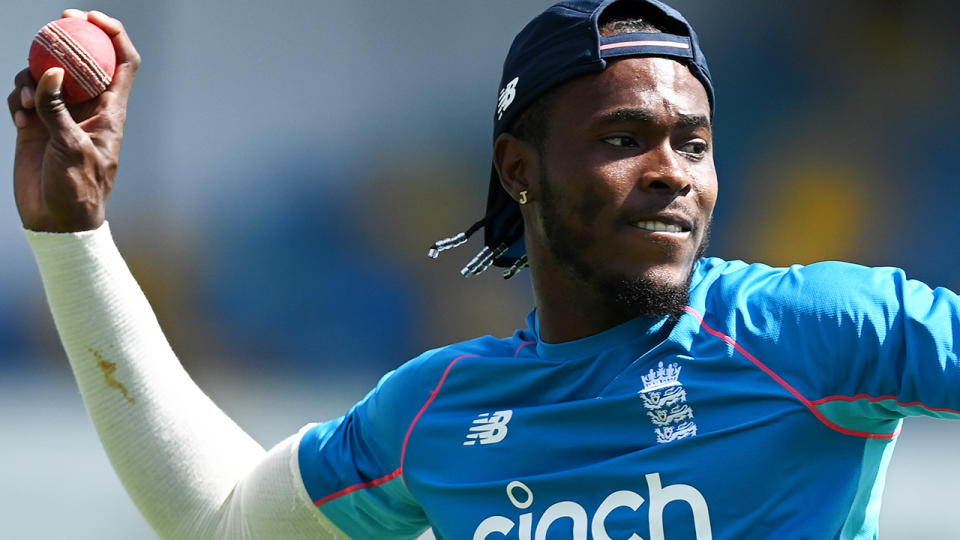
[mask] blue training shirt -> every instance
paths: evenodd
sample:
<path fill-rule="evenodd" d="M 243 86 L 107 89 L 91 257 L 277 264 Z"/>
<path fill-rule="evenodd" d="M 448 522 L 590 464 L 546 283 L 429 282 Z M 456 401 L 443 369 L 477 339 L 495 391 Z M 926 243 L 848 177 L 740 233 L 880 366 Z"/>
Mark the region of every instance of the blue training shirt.
<path fill-rule="evenodd" d="M 960 332 L 960 301 L 954 293 L 907 279 L 901 270 L 831 262 L 782 268 L 709 258 L 699 261 L 693 273 L 690 306 L 676 324 L 639 318 L 585 339 L 559 344 L 540 342 L 535 311 L 528 319 L 529 327 L 506 339 L 485 337 L 429 351 L 385 376 L 374 391 L 341 418 L 314 427 L 303 434 L 298 460 L 306 489 L 324 515 L 353 539 L 413 539 L 430 525 L 438 539 L 593 540 L 766 539 L 875 539 L 885 473 L 904 416 L 921 415 L 960 419 L 960 364 L 955 343 Z"/>

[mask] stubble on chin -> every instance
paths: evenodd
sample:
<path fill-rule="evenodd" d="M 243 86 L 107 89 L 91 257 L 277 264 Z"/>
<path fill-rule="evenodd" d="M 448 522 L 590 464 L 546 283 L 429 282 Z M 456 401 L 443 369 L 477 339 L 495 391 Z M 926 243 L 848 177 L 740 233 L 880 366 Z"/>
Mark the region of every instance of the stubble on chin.
<path fill-rule="evenodd" d="M 689 302 L 689 289 L 692 276 L 692 266 L 685 279 L 680 283 L 674 284 L 664 283 L 645 277 L 614 276 L 596 277 L 593 285 L 603 297 L 609 299 L 608 308 L 625 320 L 640 317 L 655 319 L 660 319 L 666 316 L 672 321 L 677 320 L 684 311 Z"/>
<path fill-rule="evenodd" d="M 584 259 L 584 255 L 591 239 L 585 238 L 569 228 L 557 212 L 557 201 L 548 181 L 541 170 L 541 209 L 542 223 L 548 246 L 556 260 L 566 267 L 583 286 L 593 289 L 606 305 L 609 312 L 624 320 L 640 317 L 655 319 L 667 317 L 673 322 L 682 315 L 689 302 L 690 285 L 695 264 L 704 254 L 708 246 L 712 222 L 708 222 L 701 241 L 691 264 L 681 280 L 670 280 L 668 276 L 604 275 L 598 271 L 596 262 Z"/>
<path fill-rule="evenodd" d="M 708 223 L 702 240 L 685 275 L 679 281 L 671 283 L 668 276 L 663 278 L 644 276 L 596 276 L 594 281 L 605 298 L 611 298 L 609 308 L 614 310 L 624 318 L 644 317 L 654 319 L 669 317 L 670 322 L 674 322 L 683 314 L 690 299 L 690 288 L 694 268 L 698 261 L 705 253 L 709 243 L 711 223 Z"/>

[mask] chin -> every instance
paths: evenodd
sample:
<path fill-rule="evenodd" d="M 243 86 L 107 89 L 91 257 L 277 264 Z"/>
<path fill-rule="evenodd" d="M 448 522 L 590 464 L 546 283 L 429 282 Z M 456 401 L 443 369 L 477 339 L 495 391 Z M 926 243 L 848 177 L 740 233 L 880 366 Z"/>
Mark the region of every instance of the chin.
<path fill-rule="evenodd" d="M 619 273 L 622 278 L 627 278 L 631 280 L 641 280 L 652 285 L 657 285 L 665 287 L 675 287 L 689 284 L 694 262 L 688 262 L 668 262 L 655 265 L 646 265 L 639 268 L 635 266 L 625 271 Z"/>
<path fill-rule="evenodd" d="M 692 273 L 692 264 L 681 269 L 675 266 L 655 267 L 639 273 L 614 273 L 596 276 L 594 282 L 602 297 L 608 300 L 609 308 L 620 314 L 623 319 L 630 319 L 640 317 L 658 319 L 668 316 L 674 320 L 682 314 L 689 301 L 689 290 Z"/>

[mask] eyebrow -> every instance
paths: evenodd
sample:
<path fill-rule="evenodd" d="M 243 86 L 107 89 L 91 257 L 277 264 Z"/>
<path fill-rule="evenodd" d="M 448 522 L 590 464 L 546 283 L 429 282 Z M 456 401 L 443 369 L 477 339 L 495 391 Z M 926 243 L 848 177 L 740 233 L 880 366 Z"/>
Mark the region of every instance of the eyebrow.
<path fill-rule="evenodd" d="M 679 127 L 688 129 L 705 128 L 712 129 L 712 123 L 710 119 L 703 115 L 685 115 L 681 114 L 677 123 Z"/>
<path fill-rule="evenodd" d="M 621 108 L 601 115 L 596 121 L 600 124 L 607 124 L 627 122 L 635 122 L 652 125 L 656 123 L 655 116 L 651 111 L 644 109 Z M 681 129 L 712 128 L 711 120 L 707 116 L 701 115 L 694 115 L 680 114 L 675 125 Z"/>

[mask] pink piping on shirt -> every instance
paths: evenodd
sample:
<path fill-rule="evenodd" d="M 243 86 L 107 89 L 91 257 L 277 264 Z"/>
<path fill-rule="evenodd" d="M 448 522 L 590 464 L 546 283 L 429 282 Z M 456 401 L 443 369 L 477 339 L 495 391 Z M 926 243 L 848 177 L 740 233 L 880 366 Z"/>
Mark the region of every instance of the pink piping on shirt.
<path fill-rule="evenodd" d="M 397 469 L 385 476 L 366 482 L 355 484 L 320 499 L 313 504 L 318 507 L 330 501 L 353 492 L 377 486 L 399 477 L 403 475 L 403 467 L 407 445 L 413 430 L 418 421 L 437 396 L 447 377 L 452 367 L 460 360 L 467 357 L 477 356 L 475 355 L 464 355 L 455 359 L 448 365 L 436 387 L 432 392 L 427 400 L 417 414 L 408 428 L 402 447 L 400 465 Z"/>
<path fill-rule="evenodd" d="M 526 342 L 520 345 L 517 349 L 514 356 L 516 358 L 519 354 L 522 349 L 530 345 L 534 345 L 538 343 L 536 341 L 532 341 L 530 342 Z"/>
<path fill-rule="evenodd" d="M 905 403 L 899 401 L 897 396 L 891 395 L 874 397 L 864 393 L 851 396 L 845 396 L 839 395 L 826 397 L 816 400 L 810 402 L 814 405 L 820 405 L 825 403 L 837 401 L 850 402 L 862 400 L 864 399 L 871 402 L 875 402 L 891 400 L 901 407 L 905 407 L 918 406 L 926 410 L 933 412 L 945 412 L 960 415 L 960 411 L 947 408 L 936 408 L 930 407 L 921 402 L 917 401 Z"/>
<path fill-rule="evenodd" d="M 474 357 L 477 355 L 463 355 L 453 360 L 447 367 L 440 380 L 428 399 L 422 407 L 408 428 L 403 444 L 401 454 L 400 467 L 401 475 L 404 464 L 406 450 L 410 437 L 415 426 L 423 414 L 436 398 L 448 375 L 453 366 L 460 360 L 467 357 Z"/>
<path fill-rule="evenodd" d="M 710 327 L 704 320 L 700 313 L 688 305 L 684 310 L 693 315 L 707 332 L 727 343 L 772 378 L 808 408 L 815 417 L 828 427 L 843 434 L 873 439 L 892 439 L 898 436 L 901 429 L 900 425 L 893 433 L 875 433 L 852 430 L 838 425 L 827 418 L 816 407 L 817 403 L 809 400 L 780 376 L 740 345 L 731 337 Z"/>
<path fill-rule="evenodd" d="M 329 495 L 326 496 L 313 503 L 318 507 L 332 500 L 351 493 L 357 491 L 377 486 L 392 480 L 401 474 L 401 468 L 399 468 L 387 475 L 371 481 L 355 484 Z"/>

